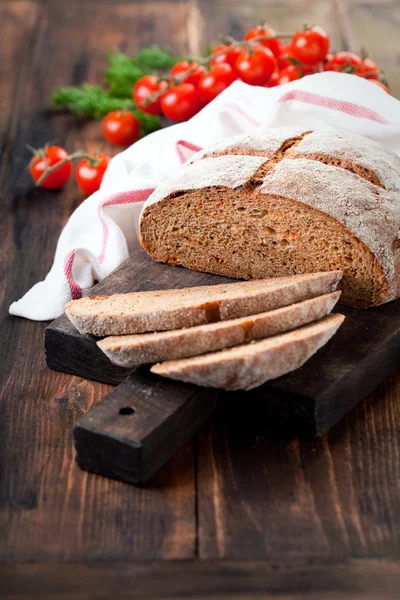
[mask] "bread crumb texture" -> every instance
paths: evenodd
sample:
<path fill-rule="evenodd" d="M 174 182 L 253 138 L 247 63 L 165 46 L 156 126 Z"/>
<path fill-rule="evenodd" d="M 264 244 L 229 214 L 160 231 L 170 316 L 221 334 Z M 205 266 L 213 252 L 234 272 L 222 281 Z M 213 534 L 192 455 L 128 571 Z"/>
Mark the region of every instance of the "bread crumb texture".
<path fill-rule="evenodd" d="M 214 145 L 200 152 L 172 178 L 157 188 L 144 205 L 140 226 L 142 245 L 155 260 L 194 269 L 248 280 L 332 270 L 343 270 L 341 302 L 353 306 L 366 308 L 397 298 L 400 294 L 400 157 L 369 139 L 345 132 L 330 130 L 307 131 L 287 126 L 234 137 Z"/>

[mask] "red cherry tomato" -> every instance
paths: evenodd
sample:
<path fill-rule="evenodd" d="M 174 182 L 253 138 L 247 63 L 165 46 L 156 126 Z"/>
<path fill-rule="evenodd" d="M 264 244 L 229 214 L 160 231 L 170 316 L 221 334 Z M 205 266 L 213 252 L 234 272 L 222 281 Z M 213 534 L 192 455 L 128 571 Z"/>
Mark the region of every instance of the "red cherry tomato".
<path fill-rule="evenodd" d="M 327 71 L 350 72 L 354 72 L 355 68 L 362 64 L 362 60 L 357 54 L 347 51 L 341 51 L 341 52 L 334 54 L 330 60 L 324 65 L 324 70 Z"/>
<path fill-rule="evenodd" d="M 58 146 L 49 146 L 38 151 L 38 153 L 33 156 L 29 164 L 29 170 L 34 181 L 38 181 L 48 167 L 51 167 L 68 157 L 68 153 L 62 148 Z M 68 180 L 72 171 L 72 166 L 71 162 L 67 162 L 46 177 L 40 185 L 40 187 L 47 189 L 56 189 L 62 187 Z"/>
<path fill-rule="evenodd" d="M 139 79 L 134 86 L 133 91 L 133 99 L 137 107 L 141 109 L 144 112 L 154 115 L 161 114 L 161 111 L 159 98 L 154 101 L 150 101 L 150 97 L 167 87 L 167 82 L 162 80 L 161 82 L 155 75 L 146 75 Z"/>
<path fill-rule="evenodd" d="M 302 63 L 308 65 L 312 65 L 323 62 L 329 50 L 330 44 L 330 40 L 329 36 L 325 30 L 318 26 L 314 26 L 309 29 L 296 32 L 292 40 L 292 46 L 295 57 Z"/>
<path fill-rule="evenodd" d="M 321 63 L 319 63 L 315 65 L 306 65 L 302 64 L 296 65 L 302 70 L 303 74 L 304 75 L 308 75 L 316 73 L 319 71 L 319 64 Z"/>
<path fill-rule="evenodd" d="M 201 65 L 195 62 L 190 63 L 187 61 L 181 61 L 173 66 L 169 72 L 172 77 L 170 82 L 174 83 L 173 78 L 176 77 L 182 78 L 179 83 L 188 83 L 193 85 L 196 87 L 201 79 L 205 73 L 205 68 Z M 183 75 L 188 72 L 187 76 Z"/>
<path fill-rule="evenodd" d="M 378 80 L 373 79 L 369 79 L 370 82 L 376 85 L 389 94 L 392 95 L 390 90 L 385 84 Z"/>
<path fill-rule="evenodd" d="M 247 49 L 242 51 L 235 64 L 236 71 L 241 79 L 246 83 L 253 85 L 259 85 L 261 86 L 267 82 L 277 66 L 276 58 L 270 49 L 261 45 L 257 45 L 249 51 Z"/>
<path fill-rule="evenodd" d="M 276 31 L 273 29 L 265 25 L 259 25 L 247 31 L 243 40 L 248 41 L 252 40 L 257 41 L 257 38 L 264 37 L 273 37 L 276 36 Z M 276 57 L 280 56 L 281 50 L 281 38 L 275 37 L 275 39 L 267 40 L 262 40 L 258 42 L 266 48 L 269 48 Z"/>
<path fill-rule="evenodd" d="M 280 74 L 280 73 L 277 69 L 271 76 L 269 80 L 265 83 L 263 87 L 265 87 L 269 88 L 274 87 L 278 85 L 278 81 Z"/>
<path fill-rule="evenodd" d="M 75 177 L 80 188 L 88 195 L 92 194 L 98 190 L 102 181 L 106 169 L 111 159 L 110 157 L 99 153 L 96 158 L 98 164 L 91 166 L 88 159 L 82 159 L 77 165 Z"/>
<path fill-rule="evenodd" d="M 234 70 L 236 60 L 241 52 L 241 48 L 233 45 L 220 45 L 214 48 L 214 50 L 212 51 L 210 64 L 213 66 L 223 63 L 228 63 Z"/>
<path fill-rule="evenodd" d="M 116 110 L 118 111 L 110 112 L 103 120 L 102 126 L 104 138 L 112 144 L 119 146 L 127 146 L 133 144 L 138 139 L 140 131 L 140 125 L 138 119 L 130 112 L 126 110 Z"/>
<path fill-rule="evenodd" d="M 288 66 L 292 65 L 292 59 L 294 59 L 293 49 L 290 43 L 283 46 L 282 45 L 281 51 L 278 57 L 277 56 L 278 68 L 280 70 L 282 70 Z"/>
<path fill-rule="evenodd" d="M 376 63 L 371 59 L 367 57 L 363 60 L 361 65 L 355 69 L 355 74 L 365 78 L 370 79 L 379 80 L 379 69 Z"/>
<path fill-rule="evenodd" d="M 201 104 L 199 93 L 193 84 L 187 83 L 183 83 L 171 88 L 165 92 L 161 98 L 161 106 L 162 112 L 170 119 L 179 122 L 188 120 L 200 110 Z"/>
<path fill-rule="evenodd" d="M 211 101 L 230 85 L 236 78 L 235 74 L 231 66 L 226 63 L 222 63 L 212 67 L 210 71 L 203 77 L 199 84 L 198 89 L 202 100 L 207 103 Z"/>
<path fill-rule="evenodd" d="M 301 68 L 295 65 L 291 65 L 282 70 L 277 78 L 276 85 L 282 85 L 301 78 L 303 76 L 303 72 Z"/>

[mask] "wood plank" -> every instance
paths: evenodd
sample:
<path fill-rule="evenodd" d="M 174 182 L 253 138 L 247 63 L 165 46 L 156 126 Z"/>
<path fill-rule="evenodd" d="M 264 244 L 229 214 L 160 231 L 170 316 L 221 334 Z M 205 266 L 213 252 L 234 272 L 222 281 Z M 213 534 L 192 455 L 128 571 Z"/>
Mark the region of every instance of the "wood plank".
<path fill-rule="evenodd" d="M 2 591 L 7 600 L 28 600 L 39 598 L 43 600 L 58 598 L 65 600 L 87 600 L 95 598 L 142 599 L 173 599 L 246 600 L 250 598 L 267 598 L 274 600 L 391 600 L 397 599 L 400 582 L 400 568 L 398 562 L 387 559 L 382 561 L 366 560 L 354 560 L 344 563 L 288 561 L 284 563 L 270 562 L 236 562 L 232 561 L 210 562 L 197 561 L 150 563 L 56 564 L 0 566 L 0 578 Z"/>
<path fill-rule="evenodd" d="M 398 492 L 400 412 L 400 374 L 389 379 L 320 440 L 307 442 L 294 437 L 285 436 L 264 418 L 265 409 L 249 410 L 249 404 L 244 401 L 220 408 L 212 424 L 203 428 L 198 440 L 198 518 L 200 531 L 199 554 L 202 559 L 260 559 L 281 560 L 311 557 L 342 560 L 354 557 L 400 557 L 400 497 Z"/>
<path fill-rule="evenodd" d="M 342 2 L 343 11 L 351 29 L 353 38 L 356 40 L 357 46 L 354 50 L 359 51 L 361 47 L 366 48 L 370 56 L 384 71 L 394 97 L 400 98 L 400 81 L 398 76 L 400 55 L 399 44 L 400 12 L 400 6 L 398 2 L 349 4 Z"/>
<path fill-rule="evenodd" d="M 21 107 L 21 88 L 24 84 L 24 79 L 29 70 L 30 60 L 29 46 L 34 40 L 34 25 L 40 12 L 36 2 L 23 0 L 18 3 L 7 1 L 0 4 L 0 20 L 2 28 L 2 43 L 0 49 L 0 155 L 0 198 L 2 197 L 5 178 L 8 170 L 11 152 L 14 143 L 16 130 Z M 15 35 L 15 31 L 19 31 L 19 35 Z"/>
<path fill-rule="evenodd" d="M 183 2 L 174 2 L 172 11 L 168 2 L 150 2 L 143 4 L 110 3 L 99 8 L 96 3 L 40 2 L 39 22 L 35 26 L 34 43 L 25 46 L 31 61 L 18 91 L 22 113 L 18 115 L 11 169 L 6 178 L 5 194 L 0 221 L 0 236 L 2 241 L 1 282 L 2 298 L 0 331 L 2 339 L 0 367 L 0 404 L 2 431 L 0 438 L 0 560 L 7 561 L 185 558 L 193 557 L 195 546 L 195 493 L 193 445 L 187 445 L 147 490 L 140 490 L 82 472 L 75 464 L 72 440 L 72 424 L 93 404 L 97 403 L 110 387 L 49 371 L 44 363 L 43 340 L 44 324 L 9 317 L 6 312 L 10 303 L 46 274 L 51 264 L 59 232 L 74 207 L 81 201 L 73 182 L 59 194 L 34 189 L 24 168 L 29 157 L 24 148 L 26 143 L 38 145 L 55 138 L 70 150 L 86 144 L 91 148 L 102 139 L 100 128 L 96 123 L 82 129 L 82 123 L 71 117 L 47 112 L 48 99 L 52 88 L 88 80 L 100 82 L 106 53 L 119 45 L 132 53 L 140 47 L 155 42 L 172 43 L 175 49 L 185 49 Z M 29 19 L 29 11 L 23 12 L 24 2 L 11 3 L 12 13 L 10 38 L 20 39 L 22 19 Z M 15 59 L 17 45 L 11 46 L 9 59 Z M 3 128 L 9 116 L 0 114 Z M 12 63 L 19 78 L 18 65 Z M 21 18 L 14 17 L 21 10 Z"/>
<path fill-rule="evenodd" d="M 80 467 L 89 471 L 134 484 L 144 484 L 172 457 L 190 440 L 193 435 L 209 418 L 217 404 L 217 391 L 204 389 L 197 386 L 181 382 L 158 380 L 151 375 L 147 368 L 143 368 L 130 375 L 98 404 L 74 424 L 74 439 L 78 463 Z"/>

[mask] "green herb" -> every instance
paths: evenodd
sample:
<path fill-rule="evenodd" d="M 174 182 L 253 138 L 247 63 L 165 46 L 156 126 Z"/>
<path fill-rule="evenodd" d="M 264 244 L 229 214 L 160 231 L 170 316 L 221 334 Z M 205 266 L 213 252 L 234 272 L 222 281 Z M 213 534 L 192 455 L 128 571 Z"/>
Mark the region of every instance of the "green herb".
<path fill-rule="evenodd" d="M 84 84 L 80 87 L 69 87 L 61 88 L 55 91 L 52 96 L 52 103 L 55 107 L 62 108 L 66 108 L 75 114 L 88 116 L 97 119 L 101 119 L 107 114 L 112 111 L 120 109 L 128 109 L 132 111 L 139 120 L 141 125 L 141 136 L 145 135 L 161 127 L 159 117 L 147 114 L 139 110 L 132 107 L 132 98 L 123 98 L 113 97 L 101 87 L 87 84 Z"/>
<path fill-rule="evenodd" d="M 160 119 L 156 116 L 149 115 L 133 107 L 132 94 L 132 88 L 138 79 L 149 73 L 164 74 L 181 59 L 155 45 L 140 51 L 136 56 L 131 58 L 120 52 L 108 54 L 108 67 L 105 73 L 105 78 L 108 85 L 108 90 L 96 85 L 84 84 L 78 87 L 66 87 L 56 90 L 53 94 L 51 100 L 53 106 L 70 110 L 74 114 L 87 116 L 97 119 L 101 119 L 109 112 L 120 109 L 130 109 L 141 122 L 141 132 L 143 136 L 160 127 Z"/>
<path fill-rule="evenodd" d="M 129 97 L 132 92 L 132 88 L 138 79 L 147 74 L 151 73 L 160 74 L 167 71 L 179 61 L 179 58 L 162 50 L 157 45 L 141 50 L 135 57 L 131 58 L 122 53 L 109 53 L 108 58 L 109 66 L 105 73 L 105 77 L 109 86 L 111 95 L 119 97 Z"/>
<path fill-rule="evenodd" d="M 170 53 L 163 50 L 154 44 L 153 46 L 142 49 L 132 60 L 134 64 L 135 64 L 144 71 L 164 71 L 168 70 L 181 60 L 182 60 L 182 57 L 177 57 Z"/>
<path fill-rule="evenodd" d="M 110 95 L 121 98 L 125 98 L 132 97 L 132 89 L 137 80 L 141 78 L 145 74 L 142 69 L 135 64 L 133 59 L 131 59 L 122 53 L 112 53 L 108 57 L 109 66 L 105 73 L 105 78 L 109 86 Z"/>

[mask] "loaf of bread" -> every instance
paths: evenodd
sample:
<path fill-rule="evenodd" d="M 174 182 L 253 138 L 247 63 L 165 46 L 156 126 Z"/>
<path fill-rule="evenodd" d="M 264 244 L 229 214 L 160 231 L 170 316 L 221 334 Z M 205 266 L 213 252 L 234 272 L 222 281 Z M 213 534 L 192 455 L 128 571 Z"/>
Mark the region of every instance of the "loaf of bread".
<path fill-rule="evenodd" d="M 357 307 L 368 307 L 390 301 L 400 296 L 400 157 L 373 141 L 353 134 L 331 130 L 306 131 L 285 127 L 235 137 L 217 144 L 200 153 L 172 178 L 157 188 L 144 205 L 140 225 L 142 245 L 155 260 L 236 278 L 256 279 L 331 270 L 343 270 L 341 302 Z"/>
<path fill-rule="evenodd" d="M 171 330 L 241 317 L 285 306 L 324 294 L 335 290 L 342 275 L 338 270 L 324 273 L 318 273 L 254 281 L 188 288 L 118 294 L 110 296 L 90 296 L 69 302 L 66 306 L 66 315 L 81 333 L 102 337 L 109 335 L 116 335 Z"/>
<path fill-rule="evenodd" d="M 153 373 L 166 377 L 205 386 L 220 388 L 227 390 L 251 389 L 296 369 L 300 367 L 333 336 L 344 320 L 344 315 L 336 314 L 291 332 L 221 351 L 185 359 L 168 361 L 154 365 L 151 369 Z"/>
<path fill-rule="evenodd" d="M 161 332 L 107 337 L 97 342 L 98 347 L 104 352 L 113 363 L 119 366 L 131 368 L 143 364 L 195 356 L 239 345 L 285 332 L 322 318 L 330 313 L 338 300 L 341 292 L 337 291 L 301 302 L 259 314 L 182 329 Z"/>

